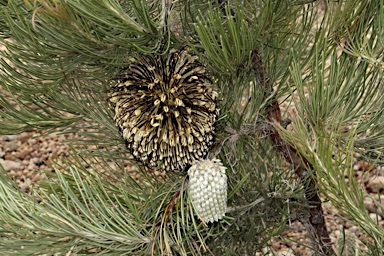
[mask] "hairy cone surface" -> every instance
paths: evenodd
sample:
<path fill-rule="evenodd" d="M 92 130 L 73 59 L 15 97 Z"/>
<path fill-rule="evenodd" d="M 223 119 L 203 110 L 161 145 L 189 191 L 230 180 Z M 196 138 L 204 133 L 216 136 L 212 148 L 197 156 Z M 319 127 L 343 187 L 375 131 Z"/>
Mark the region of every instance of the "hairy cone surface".
<path fill-rule="evenodd" d="M 196 57 L 189 54 L 185 47 L 180 50 L 172 50 L 168 56 L 155 56 L 150 55 L 140 56 L 130 59 L 127 68 L 122 71 L 119 83 L 111 88 L 109 100 L 115 104 L 115 123 L 121 128 L 122 134 L 133 154 L 136 158 L 152 168 L 158 168 L 166 170 L 182 170 L 187 164 L 191 164 L 197 159 L 204 157 L 208 152 L 213 140 L 214 126 L 217 116 L 216 100 L 217 94 L 213 89 L 212 81 L 205 75 L 205 67 L 198 63 Z"/>

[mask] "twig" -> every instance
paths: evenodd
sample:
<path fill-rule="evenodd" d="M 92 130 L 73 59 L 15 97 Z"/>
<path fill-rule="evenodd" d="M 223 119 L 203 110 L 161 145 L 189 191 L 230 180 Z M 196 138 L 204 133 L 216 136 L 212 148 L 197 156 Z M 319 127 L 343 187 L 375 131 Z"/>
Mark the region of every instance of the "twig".
<path fill-rule="evenodd" d="M 324 216 L 320 198 L 317 192 L 316 186 L 316 182 L 312 176 L 306 171 L 313 168 L 305 157 L 304 157 L 286 142 L 282 138 L 276 129 L 272 128 L 271 131 L 270 136 L 273 142 L 288 163 L 292 164 L 295 167 L 296 173 L 302 181 L 309 181 L 307 184 L 306 197 L 309 204 L 309 216 L 307 217 L 300 218 L 300 222 L 305 226 L 308 233 L 315 242 L 315 246 L 316 250 L 324 255 L 334 255 L 329 234 L 326 228 Z M 253 69 L 257 77 L 258 81 L 264 88 L 264 99 L 268 98 L 273 92 L 273 87 L 268 78 L 265 70 L 264 69 L 262 60 L 256 49 L 253 52 Z M 266 118 L 271 123 L 277 122 L 283 124 L 281 112 L 277 99 L 274 97 L 271 103 L 267 107 Z M 312 175 L 317 175 L 314 171 Z"/>
<path fill-rule="evenodd" d="M 222 147 L 228 142 L 235 144 L 243 136 L 252 136 L 261 133 L 269 135 L 274 129 L 269 122 L 259 122 L 252 124 L 246 124 L 242 126 L 238 131 L 230 127 L 226 127 L 225 130 L 228 136 L 217 140 L 214 144 L 209 153 L 208 158 L 212 159 L 218 155 L 221 151 Z M 292 122 L 290 119 L 285 119 L 279 124 L 285 128 Z"/>
<path fill-rule="evenodd" d="M 179 197 L 180 196 L 181 188 L 178 190 L 177 190 L 173 196 L 168 204 L 164 213 L 164 217 L 165 215 L 168 220 L 170 214 L 174 207 L 176 203 L 176 201 Z"/>
<path fill-rule="evenodd" d="M 260 133 L 270 134 L 271 125 L 265 122 L 256 122 L 258 123 L 251 124 L 247 124 L 241 127 L 240 130 L 236 130 L 230 127 L 226 127 L 225 130 L 228 135 L 228 136 L 225 137 L 217 140 L 211 149 L 208 156 L 209 159 L 213 159 L 215 157 L 220 153 L 222 148 L 227 142 L 232 142 L 230 143 L 236 144 L 237 140 L 241 138 L 243 136 L 251 136 Z"/>

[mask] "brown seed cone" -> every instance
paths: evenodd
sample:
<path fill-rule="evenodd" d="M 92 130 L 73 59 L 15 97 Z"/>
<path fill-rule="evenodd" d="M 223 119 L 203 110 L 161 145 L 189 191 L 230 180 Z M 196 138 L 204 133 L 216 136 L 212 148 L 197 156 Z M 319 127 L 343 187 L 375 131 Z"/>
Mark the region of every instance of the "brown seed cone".
<path fill-rule="evenodd" d="M 198 63 L 196 57 L 189 54 L 183 47 L 180 51 L 172 50 L 168 56 L 140 56 L 130 59 L 127 69 L 122 70 L 121 78 L 116 86 L 111 87 L 109 100 L 115 104 L 115 123 L 121 128 L 122 134 L 134 156 L 151 168 L 160 168 L 166 170 L 182 170 L 187 164 L 191 164 L 196 160 L 205 156 L 208 152 L 213 140 L 214 128 L 218 111 L 216 104 L 217 93 L 213 88 L 212 82 L 205 74 L 205 67 Z"/>

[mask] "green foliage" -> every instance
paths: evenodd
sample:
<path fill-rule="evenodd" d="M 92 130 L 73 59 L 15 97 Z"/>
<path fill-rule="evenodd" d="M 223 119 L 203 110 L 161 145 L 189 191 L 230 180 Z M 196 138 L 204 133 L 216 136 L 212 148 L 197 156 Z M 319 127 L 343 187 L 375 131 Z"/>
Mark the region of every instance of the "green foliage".
<path fill-rule="evenodd" d="M 140 1 L 112 0 L 94 1 L 16 0 L 0 2 L 0 44 L 7 49 L 0 52 L 0 134 L 14 134 L 32 129 L 81 135 L 81 139 L 67 142 L 74 148 L 71 157 L 63 160 L 65 165 L 54 164 L 55 174 L 49 174 L 30 195 L 25 194 L 4 174 L 0 176 L 0 252 L 10 255 L 66 254 L 125 255 L 253 255 L 285 229 L 287 222 L 303 212 L 308 212 L 306 196 L 308 192 L 307 181 L 297 178 L 295 167 L 287 164 L 270 138 L 271 123 L 266 118 L 271 102 L 278 100 L 289 105 L 285 110 L 294 122 L 287 128 L 273 124 L 281 136 L 305 158 L 313 168 L 309 171 L 316 180 L 324 197 L 363 230 L 368 239 L 363 241 L 372 255 L 382 255 L 384 244 L 382 240 L 383 229 L 371 219 L 364 207 L 364 199 L 367 195 L 360 184 L 352 178 L 353 153 L 359 152 L 364 159 L 382 163 L 384 128 L 382 74 L 384 4 L 382 0 L 357 1 L 227 1 Z M 184 172 L 167 173 L 166 177 L 144 167 L 131 158 L 118 129 L 113 122 L 113 111 L 108 101 L 108 89 L 116 82 L 116 76 L 134 54 L 161 55 L 187 44 L 206 66 L 219 93 L 220 114 L 216 132 L 218 150 L 214 152 L 227 167 L 228 183 L 228 212 L 223 220 L 208 225 L 200 221 L 191 206 L 186 189 L 188 180 Z M 137 166 L 135 173 L 125 166 Z M 272 92 L 265 84 L 273 86 Z"/>

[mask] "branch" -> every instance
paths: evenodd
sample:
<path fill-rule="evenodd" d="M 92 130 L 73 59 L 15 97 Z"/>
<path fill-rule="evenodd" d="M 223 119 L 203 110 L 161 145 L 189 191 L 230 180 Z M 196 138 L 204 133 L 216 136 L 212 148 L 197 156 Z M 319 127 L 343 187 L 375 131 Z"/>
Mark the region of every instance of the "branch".
<path fill-rule="evenodd" d="M 297 174 L 301 180 L 310 180 L 307 184 L 306 197 L 309 202 L 309 206 L 310 216 L 301 218 L 300 220 L 306 228 L 308 233 L 315 242 L 316 240 L 315 247 L 317 250 L 325 255 L 334 255 L 329 234 L 326 228 L 323 210 L 321 203 L 316 187 L 316 182 L 312 176 L 307 172 L 307 168 L 313 170 L 313 174 L 316 175 L 315 171 L 306 158 L 302 156 L 280 136 L 276 129 L 272 128 L 271 131 L 270 136 L 273 142 L 288 163 L 293 164 Z M 255 49 L 253 52 L 253 69 L 257 77 L 259 83 L 263 86 L 265 91 L 264 98 L 267 99 L 273 92 L 273 87 L 268 78 L 263 66 L 263 63 L 261 57 Z M 267 119 L 271 124 L 276 123 L 283 124 L 281 112 L 277 99 L 273 97 L 273 101 L 267 106 Z"/>
<path fill-rule="evenodd" d="M 257 122 L 253 124 L 246 124 L 242 126 L 239 130 L 236 130 L 231 127 L 226 127 L 225 130 L 228 136 L 217 140 L 210 151 L 208 158 L 211 159 L 215 158 L 221 151 L 222 147 L 228 142 L 235 144 L 243 136 L 252 136 L 260 133 L 269 134 L 274 130 L 270 123 L 266 122 Z M 289 119 L 284 119 L 280 124 L 282 127 L 286 128 L 292 121 Z"/>

